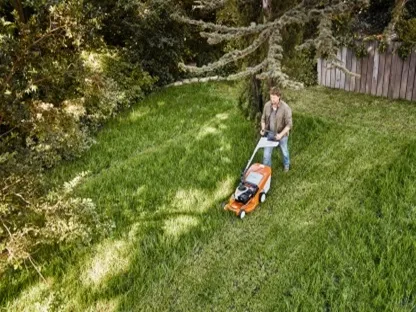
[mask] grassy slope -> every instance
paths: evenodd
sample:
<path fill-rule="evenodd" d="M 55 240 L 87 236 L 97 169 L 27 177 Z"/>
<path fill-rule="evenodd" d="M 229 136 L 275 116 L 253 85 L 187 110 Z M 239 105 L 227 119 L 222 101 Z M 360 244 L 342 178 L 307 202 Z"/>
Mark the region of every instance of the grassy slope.
<path fill-rule="evenodd" d="M 274 176 L 270 197 L 262 207 L 242 221 L 220 210 L 217 205 L 232 192 L 241 170 L 255 145 L 256 134 L 252 124 L 240 116 L 235 104 L 235 90 L 221 83 L 164 90 L 151 96 L 129 113 L 108 125 L 97 138 L 98 144 L 81 160 L 63 166 L 55 171 L 51 181 L 66 181 L 81 171 L 90 170 L 93 174 L 78 191 L 80 195 L 92 198 L 103 212 L 116 222 L 115 234 L 87 250 L 62 252 L 52 260 L 45 274 L 49 281 L 48 285 L 36 282 L 36 276 L 8 277 L 8 287 L 2 282 L 3 308 L 17 310 L 60 306 L 69 311 L 128 311 L 133 310 L 156 311 L 285 311 L 345 311 L 411 311 L 416 306 L 416 186 L 416 106 L 403 102 L 395 102 L 319 88 L 287 93 L 285 97 L 293 109 L 295 127 L 290 140 L 293 168 L 289 174 L 282 175 L 278 153 L 274 157 Z"/>

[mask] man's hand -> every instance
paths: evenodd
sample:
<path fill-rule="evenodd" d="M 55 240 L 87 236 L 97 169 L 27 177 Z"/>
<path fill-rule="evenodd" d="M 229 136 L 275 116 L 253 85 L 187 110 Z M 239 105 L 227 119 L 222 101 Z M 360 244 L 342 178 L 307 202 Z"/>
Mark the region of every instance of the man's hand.
<path fill-rule="evenodd" d="M 264 136 L 265 132 L 264 128 L 263 130 L 262 128 L 260 131 L 261 136 Z"/>
<path fill-rule="evenodd" d="M 282 135 L 278 133 L 277 135 L 276 133 L 275 139 L 278 141 L 282 139 L 283 135 Z"/>

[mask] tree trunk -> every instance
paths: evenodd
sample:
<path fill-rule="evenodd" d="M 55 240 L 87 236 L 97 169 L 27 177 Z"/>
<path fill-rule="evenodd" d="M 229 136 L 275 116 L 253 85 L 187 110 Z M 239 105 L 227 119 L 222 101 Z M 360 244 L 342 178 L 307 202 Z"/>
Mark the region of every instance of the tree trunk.
<path fill-rule="evenodd" d="M 254 113 L 261 112 L 262 112 L 263 108 L 263 98 L 262 85 L 261 81 L 254 76 L 251 79 L 251 99 Z"/>
<path fill-rule="evenodd" d="M 251 79 L 250 97 L 249 99 L 251 102 L 251 106 L 254 113 L 262 112 L 264 104 L 263 98 L 262 85 L 262 81 L 258 80 L 254 75 Z M 266 23 L 270 20 L 272 8 L 271 7 L 271 0 L 261 0 L 262 1 L 263 15 L 263 19 L 264 23 Z"/>
<path fill-rule="evenodd" d="M 11 1 L 14 8 L 18 13 L 20 22 L 22 23 L 26 23 L 26 20 L 24 12 L 23 7 L 21 0 L 13 0 Z"/>
<path fill-rule="evenodd" d="M 263 10 L 265 17 L 265 21 L 268 20 L 271 14 L 271 0 L 262 0 L 262 4 Z"/>

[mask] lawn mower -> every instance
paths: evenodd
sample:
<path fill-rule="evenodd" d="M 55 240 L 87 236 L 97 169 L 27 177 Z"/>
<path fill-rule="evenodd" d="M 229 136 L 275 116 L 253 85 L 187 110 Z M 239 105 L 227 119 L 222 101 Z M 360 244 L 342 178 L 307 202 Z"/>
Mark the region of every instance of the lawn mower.
<path fill-rule="evenodd" d="M 271 174 L 272 172 L 271 167 L 257 163 L 250 165 L 255 155 L 259 149 L 267 147 L 277 147 L 280 143 L 274 139 L 274 134 L 270 131 L 266 131 L 267 136 L 262 136 L 259 141 L 252 155 L 245 168 L 242 172 L 239 185 L 231 196 L 227 204 L 224 205 L 224 210 L 233 211 L 236 215 L 242 219 L 245 217 L 246 213 L 252 212 L 258 205 L 266 200 L 266 195 L 269 190 L 271 182 Z"/>

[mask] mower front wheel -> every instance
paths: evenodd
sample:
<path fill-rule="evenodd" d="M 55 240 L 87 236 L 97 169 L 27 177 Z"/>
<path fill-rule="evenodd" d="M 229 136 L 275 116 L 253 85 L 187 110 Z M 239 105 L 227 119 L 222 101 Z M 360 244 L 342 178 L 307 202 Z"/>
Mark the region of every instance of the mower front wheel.
<path fill-rule="evenodd" d="M 266 194 L 267 193 L 263 192 L 261 194 L 260 192 L 260 197 L 259 198 L 261 203 L 265 202 L 266 198 Z"/>
<path fill-rule="evenodd" d="M 246 213 L 243 209 L 241 212 L 240 210 L 239 217 L 241 219 L 243 219 L 245 217 Z"/>

